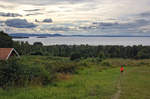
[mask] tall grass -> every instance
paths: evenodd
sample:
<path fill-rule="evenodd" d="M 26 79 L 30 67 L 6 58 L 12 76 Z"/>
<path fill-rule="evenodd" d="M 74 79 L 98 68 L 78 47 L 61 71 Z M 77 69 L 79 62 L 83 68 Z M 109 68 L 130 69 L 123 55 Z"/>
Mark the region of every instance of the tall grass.
<path fill-rule="evenodd" d="M 0 99 L 40 99 L 110 99 L 110 98 L 116 91 L 116 82 L 118 78 L 119 72 L 119 68 L 116 68 L 108 70 L 100 71 L 99 69 L 92 67 L 79 71 L 78 74 L 70 75 L 70 79 L 54 82 L 45 87 L 36 87 L 16 89 L 12 89 L 8 91 L 2 90 L 0 90 Z"/>

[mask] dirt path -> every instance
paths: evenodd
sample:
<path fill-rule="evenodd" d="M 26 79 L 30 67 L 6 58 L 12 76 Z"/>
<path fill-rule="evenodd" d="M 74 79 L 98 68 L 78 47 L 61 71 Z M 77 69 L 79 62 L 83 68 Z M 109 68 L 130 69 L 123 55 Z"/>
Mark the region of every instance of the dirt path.
<path fill-rule="evenodd" d="M 112 99 L 119 99 L 120 98 L 121 90 L 121 78 L 125 75 L 125 71 L 122 75 L 121 73 L 118 81 L 117 86 L 118 91 L 112 96 Z"/>

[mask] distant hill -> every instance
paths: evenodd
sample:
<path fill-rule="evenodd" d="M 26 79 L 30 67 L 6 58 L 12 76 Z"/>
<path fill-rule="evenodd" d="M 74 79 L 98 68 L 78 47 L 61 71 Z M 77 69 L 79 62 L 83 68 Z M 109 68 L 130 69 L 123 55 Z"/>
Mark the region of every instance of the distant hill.
<path fill-rule="evenodd" d="M 42 37 L 40 38 L 50 37 L 63 36 L 60 34 L 36 34 L 22 33 L 13 33 L 8 35 L 14 38 L 22 38 L 35 37 L 40 37 L 38 38 Z"/>
<path fill-rule="evenodd" d="M 55 34 L 36 34 L 22 33 L 13 33 L 8 35 L 14 38 L 24 38 L 35 37 L 40 38 L 53 37 L 150 37 L 150 36 L 146 36 L 134 35 L 69 35 Z"/>

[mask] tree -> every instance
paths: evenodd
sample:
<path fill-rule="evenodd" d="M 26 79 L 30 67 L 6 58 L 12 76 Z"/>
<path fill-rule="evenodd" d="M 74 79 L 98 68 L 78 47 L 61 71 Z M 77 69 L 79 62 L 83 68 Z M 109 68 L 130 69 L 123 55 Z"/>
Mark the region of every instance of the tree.
<path fill-rule="evenodd" d="M 3 48 L 11 48 L 13 46 L 13 42 L 12 37 L 11 37 L 7 34 L 2 31 L 0 31 L 0 47 Z"/>
<path fill-rule="evenodd" d="M 32 45 L 37 46 L 42 46 L 44 45 L 40 42 L 36 42 Z"/>
<path fill-rule="evenodd" d="M 143 49 L 139 51 L 136 57 L 136 58 L 141 59 L 145 59 L 150 58 L 150 50 L 147 49 L 149 48 L 143 48 Z"/>
<path fill-rule="evenodd" d="M 81 58 L 81 57 L 80 53 L 73 53 L 70 58 L 70 60 L 76 60 Z"/>
<path fill-rule="evenodd" d="M 104 52 L 100 51 L 98 56 L 99 60 L 100 61 L 101 61 L 107 57 L 105 56 Z"/>

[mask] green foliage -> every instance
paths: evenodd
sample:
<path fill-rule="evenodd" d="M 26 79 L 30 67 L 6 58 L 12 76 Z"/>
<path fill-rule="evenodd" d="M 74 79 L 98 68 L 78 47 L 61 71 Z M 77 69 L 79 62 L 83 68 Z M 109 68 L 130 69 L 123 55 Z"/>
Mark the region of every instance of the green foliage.
<path fill-rule="evenodd" d="M 40 51 L 35 51 L 37 52 L 32 52 L 31 55 L 41 55 L 42 57 L 43 53 Z"/>
<path fill-rule="evenodd" d="M 42 54 L 37 54 L 40 55 L 47 55 L 65 57 L 70 57 L 71 60 L 76 60 L 83 58 L 94 57 L 98 57 L 100 61 L 101 61 L 106 58 L 132 58 L 141 59 L 150 58 L 150 46 L 140 46 L 142 45 L 136 46 L 96 46 L 82 45 L 78 46 L 72 45 L 74 46 L 68 45 L 70 46 L 64 45 L 57 45 L 47 46 L 43 46 L 40 44 L 28 45 L 30 44 L 26 43 L 21 42 L 21 43 L 14 46 L 19 53 L 23 55 L 28 55 L 32 53 L 40 52 Z"/>
<path fill-rule="evenodd" d="M 111 64 L 107 61 L 102 61 L 101 65 L 104 66 L 111 66 Z"/>
<path fill-rule="evenodd" d="M 98 59 L 100 62 L 106 58 L 106 57 L 104 53 L 105 52 L 100 52 L 98 56 Z"/>
<path fill-rule="evenodd" d="M 11 37 L 9 36 L 7 35 L 9 34 L 7 34 L 2 31 L 0 31 L 0 48 L 11 48 L 13 46 L 13 42 Z"/>
<path fill-rule="evenodd" d="M 25 70 L 25 66 L 19 63 L 18 59 L 14 58 L 9 59 L 11 60 L 6 61 L 2 61 L 0 67 L 0 79 L 1 83 L 0 81 L 0 86 L 4 88 L 7 86 L 7 87 L 12 86 L 19 85 L 23 85 L 24 81 L 23 83 L 23 80 L 26 79 L 26 74 L 25 76 L 26 71 Z"/>
<path fill-rule="evenodd" d="M 38 66 L 31 66 L 25 65 L 21 63 L 20 64 L 20 60 L 15 58 L 11 58 L 10 60 L 6 61 L 1 61 L 0 64 L 0 86 L 4 88 L 14 86 L 24 86 L 32 84 L 44 85 L 50 83 L 52 79 L 54 74 L 51 73 L 51 71 L 49 71 L 44 67 L 36 65 Z"/>
<path fill-rule="evenodd" d="M 81 57 L 80 53 L 73 53 L 70 58 L 70 60 L 76 60 L 81 58 Z"/>
<path fill-rule="evenodd" d="M 44 45 L 40 42 L 36 42 L 32 45 L 35 46 L 42 46 Z"/>
<path fill-rule="evenodd" d="M 150 58 L 150 49 L 143 48 L 143 49 L 138 52 L 136 58 L 139 59 L 146 59 Z"/>

